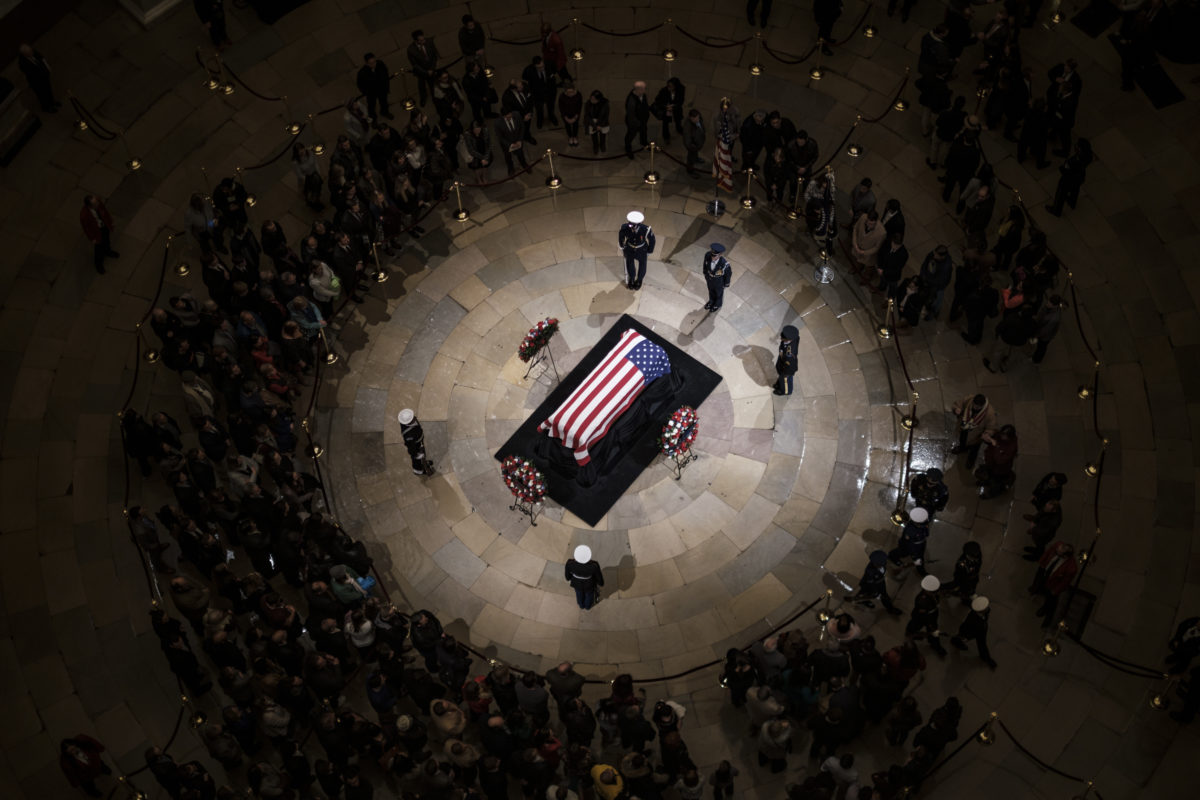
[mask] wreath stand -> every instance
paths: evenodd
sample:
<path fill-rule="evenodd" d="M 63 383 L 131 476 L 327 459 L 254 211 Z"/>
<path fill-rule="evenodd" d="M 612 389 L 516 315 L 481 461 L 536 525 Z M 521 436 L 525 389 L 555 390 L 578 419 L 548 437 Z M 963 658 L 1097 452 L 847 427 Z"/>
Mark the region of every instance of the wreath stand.
<path fill-rule="evenodd" d="M 545 345 L 538 349 L 536 356 L 531 360 L 528 368 L 522 380 L 527 379 L 536 366 L 548 360 L 555 374 L 556 383 L 561 382 L 550 346 L 549 347 L 550 340 L 548 339 Z"/>
<path fill-rule="evenodd" d="M 689 450 L 671 455 L 664 454 L 664 458 L 673 472 L 675 481 L 681 480 L 683 470 L 691 463 L 699 459 L 698 455 Z"/>
<path fill-rule="evenodd" d="M 514 498 L 514 502 L 508 509 L 516 511 L 530 518 L 531 526 L 537 527 L 536 518 L 544 508 L 544 501 L 530 502 L 518 498 Z"/>

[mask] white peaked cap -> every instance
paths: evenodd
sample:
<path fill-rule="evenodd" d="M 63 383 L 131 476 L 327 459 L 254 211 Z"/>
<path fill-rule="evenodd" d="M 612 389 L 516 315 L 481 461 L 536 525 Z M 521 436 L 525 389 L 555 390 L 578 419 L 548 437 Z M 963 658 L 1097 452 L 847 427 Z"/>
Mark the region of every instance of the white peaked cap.
<path fill-rule="evenodd" d="M 922 507 L 915 507 L 909 514 L 910 519 L 915 522 L 920 523 L 928 521 L 929 515 L 927 510 Z"/>
<path fill-rule="evenodd" d="M 643 222 L 645 218 L 643 213 L 638 211 L 632 211 L 627 214 L 627 221 L 634 223 L 639 223 Z"/>
<path fill-rule="evenodd" d="M 940 581 L 936 576 L 930 575 L 926 575 L 922 580 L 920 585 L 923 590 L 930 592 L 936 592 L 940 587 Z"/>
<path fill-rule="evenodd" d="M 578 545 L 574 551 L 574 560 L 580 563 L 588 563 L 592 558 L 592 552 L 588 546 L 584 545 Z"/>
<path fill-rule="evenodd" d="M 983 596 L 976 596 L 972 601 L 971 606 L 973 611 L 980 612 L 986 610 L 989 606 L 989 601 L 987 597 Z"/>
<path fill-rule="evenodd" d="M 398 415 L 398 421 L 402 424 L 408 424 L 412 422 L 415 417 L 414 412 L 410 409 L 407 408 L 400 411 Z"/>

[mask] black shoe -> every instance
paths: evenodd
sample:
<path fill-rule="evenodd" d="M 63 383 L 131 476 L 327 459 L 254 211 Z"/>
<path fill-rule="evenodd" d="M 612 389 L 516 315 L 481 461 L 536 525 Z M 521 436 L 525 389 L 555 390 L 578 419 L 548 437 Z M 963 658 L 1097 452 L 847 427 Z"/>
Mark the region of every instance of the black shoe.
<path fill-rule="evenodd" d="M 354 295 L 351 299 L 357 304 L 361 304 L 365 302 L 364 298 Z"/>
<path fill-rule="evenodd" d="M 996 670 L 998 666 L 997 662 L 993 659 L 989 658 L 984 661 L 991 670 Z"/>
<path fill-rule="evenodd" d="M 704 304 L 704 308 L 706 311 L 712 309 L 712 305 L 711 302 Z"/>
<path fill-rule="evenodd" d="M 773 394 L 777 396 L 783 396 L 784 393 L 780 391 L 780 390 L 776 388 L 777 389 L 773 389 Z"/>
<path fill-rule="evenodd" d="M 1022 557 L 1025 561 L 1036 562 L 1040 561 L 1041 556 L 1032 554 L 1027 554 Z"/>
<path fill-rule="evenodd" d="M 633 160 L 634 158 L 634 154 L 630 151 L 626 151 L 626 156 L 627 154 L 628 159 Z"/>
<path fill-rule="evenodd" d="M 641 287 L 642 289 L 642 282 L 643 281 L 639 280 L 634 284 L 634 289 L 639 291 Z"/>
<path fill-rule="evenodd" d="M 102 264 L 101 266 L 96 266 L 96 269 L 97 273 L 102 275 L 106 274 L 106 271 Z"/>
<path fill-rule="evenodd" d="M 834 54 L 833 50 L 826 46 L 822 48 L 823 55 L 828 56 L 833 56 Z"/>
<path fill-rule="evenodd" d="M 984 357 L 983 362 L 984 367 L 990 372 L 994 373 L 996 370 L 991 366 L 990 359 Z"/>
<path fill-rule="evenodd" d="M 106 254 L 107 257 L 120 258 L 120 253 L 114 250 L 109 250 Z"/>
<path fill-rule="evenodd" d="M 961 651 L 965 651 L 967 649 L 967 645 L 960 639 L 956 635 L 956 637 L 951 638 L 951 644 L 957 649 Z"/>
<path fill-rule="evenodd" d="M 1057 217 L 1061 217 L 1061 210 L 1057 209 L 1050 205 L 1045 206 L 1045 210 L 1051 214 Z"/>

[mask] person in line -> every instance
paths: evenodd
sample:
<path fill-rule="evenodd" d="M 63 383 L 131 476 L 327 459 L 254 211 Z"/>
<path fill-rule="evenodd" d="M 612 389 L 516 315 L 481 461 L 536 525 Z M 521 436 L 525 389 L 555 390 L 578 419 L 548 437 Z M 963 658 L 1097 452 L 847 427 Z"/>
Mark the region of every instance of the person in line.
<path fill-rule="evenodd" d="M 114 228 L 113 218 L 97 195 L 89 194 L 84 197 L 79 216 L 81 227 L 93 246 L 93 261 L 95 270 L 100 274 L 105 274 L 104 260 L 108 257 L 119 258 L 119 253 L 111 248 L 111 234 Z"/>

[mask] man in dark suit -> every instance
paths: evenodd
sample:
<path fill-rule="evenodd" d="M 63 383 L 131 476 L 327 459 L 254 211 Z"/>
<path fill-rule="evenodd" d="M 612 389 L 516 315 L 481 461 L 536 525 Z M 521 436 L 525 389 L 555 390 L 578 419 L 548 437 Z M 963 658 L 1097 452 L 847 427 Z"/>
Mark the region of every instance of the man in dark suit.
<path fill-rule="evenodd" d="M 390 77 L 387 67 L 383 62 L 375 57 L 374 53 L 369 52 L 364 55 L 364 65 L 357 74 L 357 87 L 366 99 L 368 116 L 374 119 L 376 115 L 376 107 L 378 103 L 379 115 L 388 119 L 394 119 L 393 115 L 389 112 L 387 96 L 389 91 Z M 425 87 L 422 86 L 422 95 Z"/>
<path fill-rule="evenodd" d="M 209 33 L 212 43 L 221 50 L 231 43 L 228 38 L 223 0 L 193 0 L 195 12 L 205 28 Z"/>
<path fill-rule="evenodd" d="M 419 89 L 419 101 L 421 106 L 425 106 L 429 95 L 432 91 L 433 84 L 437 71 L 438 51 L 432 41 L 427 40 L 422 29 L 412 31 L 412 42 L 407 49 L 407 55 L 411 65 L 413 73 L 417 78 Z"/>
<path fill-rule="evenodd" d="M 833 51 L 828 45 L 834 41 L 832 31 L 834 25 L 841 15 L 843 8 L 842 0 L 815 0 L 813 8 L 814 17 L 818 28 L 818 38 L 822 43 L 822 53 L 827 56 L 833 56 Z"/>
<path fill-rule="evenodd" d="M 639 138 L 642 147 L 647 146 L 648 142 L 647 128 L 650 115 L 650 109 L 646 94 L 646 84 L 642 81 L 636 81 L 625 102 L 625 111 L 626 133 L 624 143 L 626 155 L 633 160 L 632 143 L 635 137 Z"/>
<path fill-rule="evenodd" d="M 533 121 L 533 107 L 534 101 L 524 81 L 520 79 L 512 79 L 509 86 L 501 97 L 501 105 L 502 113 L 512 111 L 514 116 L 521 124 L 524 140 L 533 145 L 537 144 L 530 131 Z"/>
<path fill-rule="evenodd" d="M 19 46 L 18 64 L 30 87 L 36 95 L 43 110 L 48 113 L 54 113 L 62 105 L 55 99 L 51 82 L 51 70 L 45 58 L 28 44 L 24 43 Z"/>
<path fill-rule="evenodd" d="M 357 244 L 353 242 L 347 233 L 340 233 L 337 238 L 337 243 L 333 252 L 333 267 L 345 289 L 351 295 L 351 299 L 356 303 L 364 302 L 361 292 L 362 288 L 366 281 L 366 277 L 363 254 Z"/>
<path fill-rule="evenodd" d="M 514 155 L 524 169 L 528 166 L 523 150 L 525 134 L 524 123 L 514 110 L 506 107 L 502 116 L 495 122 L 496 139 L 503 153 L 509 176 L 516 172 L 513 162 Z"/>
<path fill-rule="evenodd" d="M 523 83 L 528 89 L 536 115 L 536 123 L 538 130 L 542 128 L 544 122 L 547 118 L 552 125 L 558 125 L 558 121 L 555 111 L 556 87 L 556 74 L 547 70 L 542 56 L 533 56 L 531 64 L 526 67 L 522 74 Z"/>
<path fill-rule="evenodd" d="M 97 196 L 89 194 L 85 196 L 82 208 L 80 212 L 80 222 L 84 232 L 94 247 L 94 265 L 97 272 L 101 274 L 105 274 L 104 261 L 105 257 L 120 257 L 118 253 L 111 248 L 110 235 L 114 227 L 112 217 Z"/>
<path fill-rule="evenodd" d="M 1050 138 L 1059 140 L 1059 149 L 1053 153 L 1064 158 L 1070 153 L 1071 135 L 1075 122 L 1082 85 L 1082 80 L 1077 70 L 1077 63 L 1073 58 L 1054 66 L 1048 73 L 1051 83 L 1046 96 Z"/>

